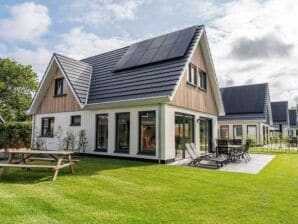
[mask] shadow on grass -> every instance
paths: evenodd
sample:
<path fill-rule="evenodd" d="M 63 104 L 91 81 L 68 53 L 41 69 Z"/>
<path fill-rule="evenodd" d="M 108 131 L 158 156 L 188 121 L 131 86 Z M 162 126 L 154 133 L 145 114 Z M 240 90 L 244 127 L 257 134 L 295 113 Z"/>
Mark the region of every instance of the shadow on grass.
<path fill-rule="evenodd" d="M 158 164 L 153 162 L 135 161 L 126 159 L 104 158 L 89 157 L 79 156 L 78 158 L 80 161 L 74 165 L 74 174 L 70 173 L 69 167 L 60 170 L 57 180 L 58 180 L 64 177 L 68 177 L 91 176 L 97 174 L 103 171 L 118 169 L 122 169 L 147 166 L 155 165 Z M 29 170 L 16 168 L 10 168 L 8 172 L 4 178 L 0 179 L 0 184 L 35 184 L 47 181 L 52 181 L 53 173 L 52 169 L 42 169 L 38 168 Z M 2 172 L 1 168 L 0 172 Z"/>

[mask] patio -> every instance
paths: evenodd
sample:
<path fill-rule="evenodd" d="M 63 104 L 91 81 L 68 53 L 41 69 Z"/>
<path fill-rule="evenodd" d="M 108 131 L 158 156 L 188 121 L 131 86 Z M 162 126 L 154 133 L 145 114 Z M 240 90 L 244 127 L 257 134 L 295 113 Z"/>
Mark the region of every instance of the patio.
<path fill-rule="evenodd" d="M 254 154 L 250 154 L 252 160 L 247 162 L 247 161 L 242 160 L 238 162 L 230 163 L 218 169 L 218 170 L 222 171 L 233 172 L 245 173 L 252 174 L 257 174 L 264 168 L 274 159 L 275 155 Z M 187 159 L 179 160 L 169 164 L 167 165 L 187 166 L 191 160 L 190 158 Z M 203 166 L 204 165 L 208 165 L 209 161 L 202 161 Z"/>

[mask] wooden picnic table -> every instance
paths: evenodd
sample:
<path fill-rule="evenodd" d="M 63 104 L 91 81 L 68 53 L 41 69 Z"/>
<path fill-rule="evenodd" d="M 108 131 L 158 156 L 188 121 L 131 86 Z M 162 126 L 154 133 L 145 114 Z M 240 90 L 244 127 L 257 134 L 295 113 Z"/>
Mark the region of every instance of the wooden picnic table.
<path fill-rule="evenodd" d="M 8 158 L 7 163 L 0 163 L 0 168 L 3 168 L 0 178 L 3 178 L 7 173 L 10 168 L 23 168 L 27 169 L 34 168 L 45 168 L 53 170 L 53 177 L 52 181 L 56 180 L 59 173 L 60 169 L 70 167 L 70 172 L 73 173 L 74 171 L 74 162 L 72 158 L 73 152 L 69 151 L 52 151 L 34 150 L 20 149 L 21 150 L 14 149 L 3 150 L 3 148 L 0 152 L 1 153 L 8 153 Z M 31 162 L 36 160 L 43 161 L 52 161 L 54 164 L 32 164 Z M 16 155 L 21 155 L 21 159 L 15 159 Z"/>

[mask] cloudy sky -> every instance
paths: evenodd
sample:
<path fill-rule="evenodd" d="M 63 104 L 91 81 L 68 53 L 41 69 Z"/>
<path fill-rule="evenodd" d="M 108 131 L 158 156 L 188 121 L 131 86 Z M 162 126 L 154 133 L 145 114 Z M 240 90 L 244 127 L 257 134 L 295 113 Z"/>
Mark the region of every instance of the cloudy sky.
<path fill-rule="evenodd" d="M 41 77 L 53 52 L 60 53 L 78 59 L 97 54 L 124 46 L 133 42 L 196 24 L 205 24 L 217 75 L 221 86 L 267 82 L 270 83 L 271 99 L 275 101 L 280 100 L 288 100 L 292 106 L 298 102 L 298 2 L 294 0 L 272 0 L 268 1 L 246 0 L 231 1 L 171 0 L 112 0 L 34 1 L 0 0 L 0 57 L 9 57 L 25 64 L 31 64 L 37 73 Z"/>

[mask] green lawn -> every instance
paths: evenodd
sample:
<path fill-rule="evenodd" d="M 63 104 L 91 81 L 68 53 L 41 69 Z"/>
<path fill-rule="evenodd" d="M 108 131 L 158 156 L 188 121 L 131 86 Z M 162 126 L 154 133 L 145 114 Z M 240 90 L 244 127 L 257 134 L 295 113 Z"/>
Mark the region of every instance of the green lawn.
<path fill-rule="evenodd" d="M 20 170 L 10 170 L 9 174 L 6 179 L 0 182 L 0 223 L 35 223 L 39 224 L 48 223 L 144 223 L 248 223 L 298 223 L 298 155 L 278 155 L 262 172 L 257 175 L 230 173 L 196 168 L 167 166 L 142 162 L 108 159 L 86 158 L 77 163 L 75 175 L 68 174 L 66 170 L 62 172 L 55 183 L 50 182 L 50 173 L 46 171 L 37 171 L 27 172 Z"/>

